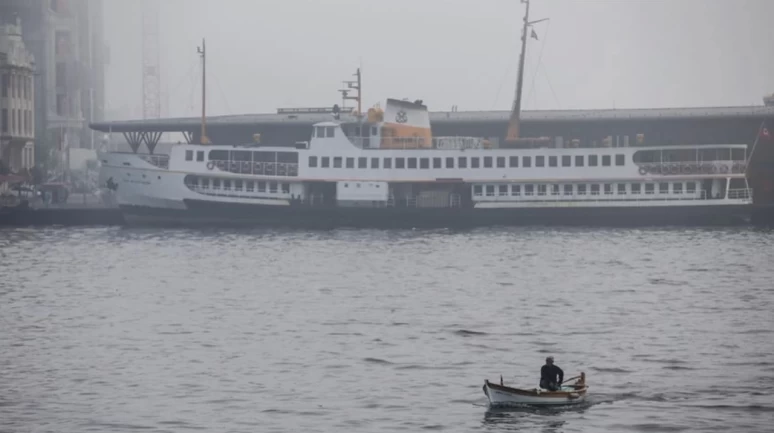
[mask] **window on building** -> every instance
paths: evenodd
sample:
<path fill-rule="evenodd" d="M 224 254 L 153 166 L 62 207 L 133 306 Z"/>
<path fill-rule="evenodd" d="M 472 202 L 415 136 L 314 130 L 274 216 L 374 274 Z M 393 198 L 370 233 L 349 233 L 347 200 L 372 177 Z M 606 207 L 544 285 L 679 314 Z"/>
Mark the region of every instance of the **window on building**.
<path fill-rule="evenodd" d="M 613 185 L 611 184 L 604 184 L 604 194 L 607 195 L 612 195 L 613 193 Z"/>
<path fill-rule="evenodd" d="M 433 159 L 433 168 L 436 169 L 441 169 L 442 167 L 442 162 L 443 162 L 442 158 L 436 157 L 434 158 Z"/>
<path fill-rule="evenodd" d="M 330 166 L 330 157 L 322 157 L 321 160 L 321 167 L 324 168 L 329 168 Z"/>
<path fill-rule="evenodd" d="M 484 157 L 483 160 L 484 168 L 492 168 L 493 166 L 493 158 L 490 156 L 486 156 L 488 157 Z"/>
<path fill-rule="evenodd" d="M 549 156 L 549 167 L 557 167 L 557 157 L 555 156 Z"/>
<path fill-rule="evenodd" d="M 452 157 L 447 157 L 446 160 L 446 168 L 449 169 L 453 169 L 455 165 L 454 164 L 454 158 Z"/>
<path fill-rule="evenodd" d="M 696 192 L 696 183 L 694 182 L 687 182 L 686 185 L 686 193 L 691 194 L 695 194 Z"/>
<path fill-rule="evenodd" d="M 494 185 L 486 185 L 486 195 L 490 197 L 495 196 L 495 189 Z"/>
<path fill-rule="evenodd" d="M 509 159 L 509 166 L 513 168 L 514 167 L 519 167 L 519 157 L 517 156 L 510 156 Z"/>
<path fill-rule="evenodd" d="M 542 184 L 538 185 L 538 195 L 541 196 L 545 196 L 547 193 L 547 187 L 545 184 Z"/>
<path fill-rule="evenodd" d="M 234 190 L 238 191 L 242 191 L 243 189 L 243 180 L 235 180 L 234 189 Z"/>
<path fill-rule="evenodd" d="M 560 194 L 560 186 L 557 184 L 551 184 L 550 187 L 551 195 L 553 195 L 555 196 Z"/>
<path fill-rule="evenodd" d="M 679 182 L 677 182 L 673 184 L 673 193 L 676 194 L 682 194 L 683 192 L 683 183 Z"/>
<path fill-rule="evenodd" d="M 571 167 L 571 156 L 569 155 L 563 155 L 562 158 L 562 167 Z"/>
<path fill-rule="evenodd" d="M 505 157 L 497 157 L 496 164 L 497 164 L 497 168 L 505 168 L 506 166 L 506 161 Z"/>
<path fill-rule="evenodd" d="M 420 158 L 419 161 L 420 165 L 419 166 L 420 169 L 429 169 L 429 158 Z"/>
<path fill-rule="evenodd" d="M 616 156 L 615 154 L 615 160 L 616 166 L 624 166 L 625 164 L 625 155 L 621 154 L 617 154 Z"/>
<path fill-rule="evenodd" d="M 475 185 L 474 184 L 473 189 L 474 196 L 482 196 L 482 193 L 483 189 L 481 185 Z"/>
<path fill-rule="evenodd" d="M 536 156 L 535 161 L 535 166 L 538 167 L 544 167 L 545 165 L 545 157 L 541 155 L 542 156 Z"/>
<path fill-rule="evenodd" d="M 416 169 L 417 167 L 417 158 L 413 158 L 413 157 L 407 159 L 407 165 L 409 169 Z"/>
<path fill-rule="evenodd" d="M 326 126 L 325 129 L 326 138 L 333 138 L 335 135 L 335 127 L 331 126 Z"/>
<path fill-rule="evenodd" d="M 334 157 L 333 160 L 333 168 L 342 168 L 343 164 L 343 158 L 341 157 Z"/>
<path fill-rule="evenodd" d="M 575 158 L 575 166 L 578 167 L 583 167 L 584 165 L 584 156 L 582 155 L 576 155 Z"/>
<path fill-rule="evenodd" d="M 528 185 L 524 185 L 524 195 L 527 196 L 533 196 L 534 194 L 534 185 L 530 184 L 526 184 Z"/>
<path fill-rule="evenodd" d="M 204 151 L 197 151 L 197 161 L 199 162 L 203 162 L 204 160 L 205 155 Z"/>
<path fill-rule="evenodd" d="M 603 155 L 602 158 L 602 166 L 610 166 L 611 164 L 611 156 L 609 155 Z"/>
<path fill-rule="evenodd" d="M 231 190 L 231 180 L 223 180 L 223 189 L 229 191 Z"/>
<path fill-rule="evenodd" d="M 258 192 L 266 192 L 266 182 L 262 181 L 259 181 L 258 184 Z"/>
<path fill-rule="evenodd" d="M 253 181 L 247 181 L 246 184 L 246 191 L 249 192 L 254 192 L 255 188 L 255 182 Z"/>
<path fill-rule="evenodd" d="M 649 183 L 645 185 L 645 194 L 654 194 L 655 190 L 655 188 L 654 184 Z"/>
<path fill-rule="evenodd" d="M 471 168 L 480 168 L 480 158 L 478 157 L 471 157 Z"/>
<path fill-rule="evenodd" d="M 564 188 L 564 195 L 567 196 L 571 196 L 573 193 L 573 185 L 569 184 L 565 184 L 563 190 Z"/>
<path fill-rule="evenodd" d="M 458 157 L 458 168 L 462 168 L 461 169 L 467 168 L 467 157 Z"/>
<path fill-rule="evenodd" d="M 55 84 L 57 88 L 62 88 L 66 87 L 66 67 L 65 63 L 61 62 L 57 62 L 55 68 Z"/>
<path fill-rule="evenodd" d="M 577 187 L 577 194 L 580 195 L 586 195 L 586 191 L 587 189 L 586 184 L 578 184 Z"/>
<path fill-rule="evenodd" d="M 347 157 L 346 160 L 346 168 L 351 169 L 355 167 L 354 158 L 352 157 Z"/>
<path fill-rule="evenodd" d="M 531 157 L 529 156 L 524 156 L 522 159 L 522 166 L 526 168 L 532 167 L 531 166 Z"/>
<path fill-rule="evenodd" d="M 0 81 L 1 79 L 0 88 L 2 96 L 3 97 L 8 97 L 10 84 L 9 79 L 9 75 L 7 74 L 0 74 Z"/>
<path fill-rule="evenodd" d="M 185 153 L 185 160 L 188 161 L 192 161 L 194 153 L 193 150 L 186 150 Z"/>
<path fill-rule="evenodd" d="M 619 195 L 625 195 L 626 193 L 626 184 L 620 183 L 617 186 L 617 191 Z"/>
<path fill-rule="evenodd" d="M 324 138 L 325 136 L 325 128 L 321 126 L 317 126 L 315 129 L 315 137 L 320 138 Z"/>
<path fill-rule="evenodd" d="M 386 169 L 391 169 L 392 167 L 392 158 L 384 158 L 383 168 Z"/>
<path fill-rule="evenodd" d="M 289 194 L 290 192 L 290 187 L 289 183 L 282 183 L 281 185 L 281 189 L 283 194 Z"/>
<path fill-rule="evenodd" d="M 668 194 L 669 190 L 669 183 L 663 182 L 661 183 L 659 183 L 659 193 L 662 194 Z"/>
<path fill-rule="evenodd" d="M 316 156 L 309 156 L 308 162 L 308 166 L 311 168 L 316 168 L 318 164 L 318 157 Z"/>
<path fill-rule="evenodd" d="M 511 195 L 514 196 L 520 196 L 521 190 L 521 186 L 518 184 L 513 184 L 515 185 L 511 185 Z"/>
<path fill-rule="evenodd" d="M 365 157 L 359 157 L 358 160 L 358 167 L 359 169 L 363 169 L 368 168 L 368 159 Z"/>
<path fill-rule="evenodd" d="M 498 188 L 498 195 L 501 196 L 507 196 L 508 194 L 508 185 L 499 185 Z"/>
<path fill-rule="evenodd" d="M 631 185 L 631 193 L 634 194 L 641 194 L 641 184 L 637 183 L 635 183 Z"/>
<path fill-rule="evenodd" d="M 594 166 L 598 166 L 598 156 L 596 155 L 589 155 L 588 158 L 588 165 L 592 167 Z"/>
<path fill-rule="evenodd" d="M 398 169 L 405 169 L 405 158 L 395 158 L 395 168 Z"/>
<path fill-rule="evenodd" d="M 212 185 L 214 190 L 220 190 L 221 186 L 221 180 L 219 179 L 212 179 Z"/>
<path fill-rule="evenodd" d="M 371 168 L 374 169 L 379 169 L 380 165 L 380 161 L 378 157 L 375 157 L 371 158 Z"/>
<path fill-rule="evenodd" d="M 592 184 L 590 189 L 591 193 L 591 195 L 599 195 L 600 191 L 600 187 L 599 184 Z"/>

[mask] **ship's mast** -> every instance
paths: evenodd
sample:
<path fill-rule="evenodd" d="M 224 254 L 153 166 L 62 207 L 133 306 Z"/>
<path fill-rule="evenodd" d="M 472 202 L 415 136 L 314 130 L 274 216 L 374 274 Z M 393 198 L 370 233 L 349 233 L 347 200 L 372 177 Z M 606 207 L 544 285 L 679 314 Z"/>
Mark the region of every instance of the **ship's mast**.
<path fill-rule="evenodd" d="M 206 134 L 206 48 L 205 41 L 203 38 L 202 46 L 197 48 L 197 51 L 200 55 L 202 60 L 202 109 L 201 128 L 201 132 L 200 143 L 204 145 L 210 143 L 208 138 Z"/>
<path fill-rule="evenodd" d="M 526 4 L 526 9 L 523 21 L 524 22 L 521 37 L 521 50 L 518 73 L 516 93 L 509 122 L 506 141 L 517 141 L 520 137 L 520 116 L 522 97 L 523 81 L 528 29 L 531 25 L 547 20 L 543 19 L 530 22 L 529 18 L 530 0 L 521 0 L 522 3 Z"/>

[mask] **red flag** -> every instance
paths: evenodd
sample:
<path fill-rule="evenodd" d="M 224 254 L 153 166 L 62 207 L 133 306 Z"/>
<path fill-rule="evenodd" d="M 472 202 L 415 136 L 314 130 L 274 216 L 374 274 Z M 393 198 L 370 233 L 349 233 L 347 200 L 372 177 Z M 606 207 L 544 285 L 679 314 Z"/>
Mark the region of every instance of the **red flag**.
<path fill-rule="evenodd" d="M 763 126 L 760 133 L 760 138 L 766 139 L 770 139 L 771 137 L 771 135 L 769 129 L 765 126 Z"/>

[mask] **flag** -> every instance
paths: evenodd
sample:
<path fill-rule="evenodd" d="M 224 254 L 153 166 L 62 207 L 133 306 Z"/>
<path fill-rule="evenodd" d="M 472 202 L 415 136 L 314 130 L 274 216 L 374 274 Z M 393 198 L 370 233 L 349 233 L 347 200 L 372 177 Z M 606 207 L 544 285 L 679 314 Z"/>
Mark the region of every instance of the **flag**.
<path fill-rule="evenodd" d="M 531 37 L 537 40 L 538 40 L 538 37 L 535 31 L 533 30 L 535 29 L 531 29 Z"/>
<path fill-rule="evenodd" d="M 760 138 L 767 139 L 767 140 L 771 138 L 771 135 L 769 130 L 765 125 L 763 126 L 762 127 L 760 133 Z"/>

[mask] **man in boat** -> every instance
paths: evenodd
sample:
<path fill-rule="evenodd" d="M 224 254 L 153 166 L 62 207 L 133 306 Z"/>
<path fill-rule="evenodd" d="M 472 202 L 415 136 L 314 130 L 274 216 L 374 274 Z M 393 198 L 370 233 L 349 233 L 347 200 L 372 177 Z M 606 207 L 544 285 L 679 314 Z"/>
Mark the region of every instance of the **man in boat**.
<path fill-rule="evenodd" d="M 552 356 L 546 357 L 546 364 L 541 369 L 541 373 L 540 386 L 542 389 L 546 389 L 550 391 L 555 391 L 559 390 L 563 381 L 563 370 L 554 364 L 554 360 Z"/>

